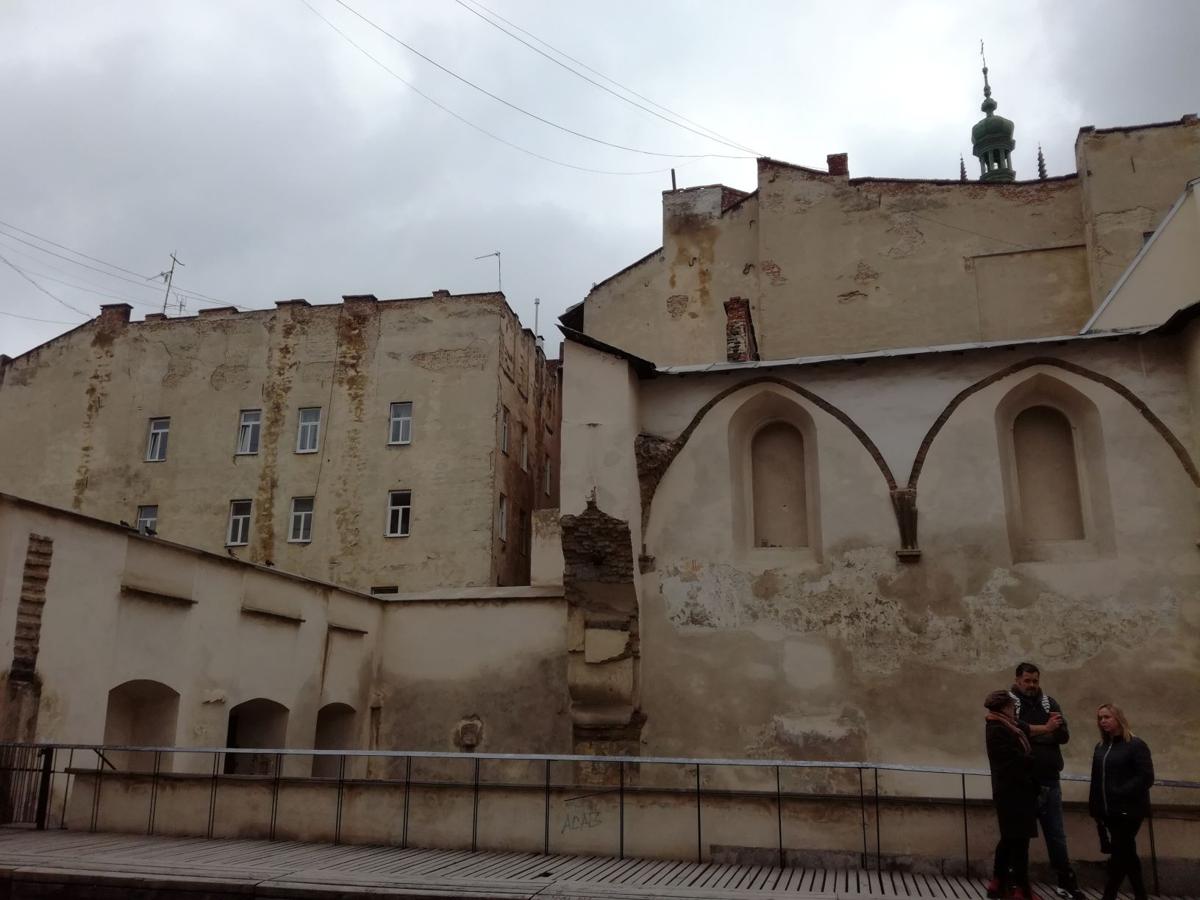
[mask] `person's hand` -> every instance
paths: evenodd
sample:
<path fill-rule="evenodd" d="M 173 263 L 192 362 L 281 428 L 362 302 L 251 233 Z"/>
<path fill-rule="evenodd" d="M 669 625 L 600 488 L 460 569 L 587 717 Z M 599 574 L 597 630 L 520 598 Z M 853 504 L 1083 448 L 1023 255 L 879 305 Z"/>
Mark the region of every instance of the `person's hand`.
<path fill-rule="evenodd" d="M 1055 731 L 1063 724 L 1063 718 L 1061 714 L 1057 712 L 1051 713 L 1046 725 L 1047 730 L 1051 732 Z"/>

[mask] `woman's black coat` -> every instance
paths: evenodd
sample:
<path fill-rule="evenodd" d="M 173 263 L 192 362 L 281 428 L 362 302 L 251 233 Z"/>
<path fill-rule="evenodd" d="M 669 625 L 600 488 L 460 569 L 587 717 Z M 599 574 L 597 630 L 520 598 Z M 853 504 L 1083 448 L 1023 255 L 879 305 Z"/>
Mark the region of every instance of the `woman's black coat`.
<path fill-rule="evenodd" d="M 994 803 L 997 813 L 1002 839 L 1036 837 L 1036 809 L 1038 789 L 1033 773 L 1034 758 L 1031 752 L 1027 752 L 1016 734 L 999 722 L 987 721 L 985 729 L 985 740 L 991 773 Z"/>
<path fill-rule="evenodd" d="M 1155 777 L 1150 749 L 1144 741 L 1136 736 L 1126 740 L 1103 741 L 1097 744 L 1093 757 L 1089 803 L 1089 813 L 1096 819 L 1124 816 L 1144 818 L 1149 808 L 1149 792 Z"/>

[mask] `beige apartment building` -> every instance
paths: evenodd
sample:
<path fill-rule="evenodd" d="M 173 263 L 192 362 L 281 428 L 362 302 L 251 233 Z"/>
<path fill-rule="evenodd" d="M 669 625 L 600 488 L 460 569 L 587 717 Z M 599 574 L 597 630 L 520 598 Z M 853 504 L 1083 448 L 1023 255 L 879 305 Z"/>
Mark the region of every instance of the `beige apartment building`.
<path fill-rule="evenodd" d="M 135 323 L 126 304 L 106 305 L 99 317 L 15 359 L 0 358 L 0 491 L 137 527 L 183 544 L 380 594 L 438 587 L 528 584 L 533 510 L 557 505 L 559 392 L 557 367 L 499 294 L 452 295 L 441 290 L 430 297 L 379 301 L 373 296 L 348 296 L 338 305 L 311 305 L 303 300 L 281 301 L 269 312 L 213 308 L 187 319 L 150 315 Z"/>

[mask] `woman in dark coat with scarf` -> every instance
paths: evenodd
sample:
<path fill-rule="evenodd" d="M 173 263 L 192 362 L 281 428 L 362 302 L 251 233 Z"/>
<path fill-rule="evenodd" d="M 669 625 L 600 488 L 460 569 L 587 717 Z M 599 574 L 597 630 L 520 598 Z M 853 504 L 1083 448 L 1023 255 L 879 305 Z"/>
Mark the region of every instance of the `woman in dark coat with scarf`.
<path fill-rule="evenodd" d="M 1145 900 L 1147 895 L 1136 847 L 1136 835 L 1149 809 L 1149 792 L 1155 778 L 1150 749 L 1144 741 L 1134 735 L 1123 712 L 1113 704 L 1104 704 L 1097 709 L 1097 722 L 1101 738 L 1094 751 L 1088 809 L 1100 828 L 1102 850 L 1110 850 L 1103 900 L 1115 900 L 1123 880 L 1128 876 L 1135 900 Z M 1106 837 L 1110 847 L 1104 847 Z"/>
<path fill-rule="evenodd" d="M 988 710 L 985 727 L 985 740 L 991 773 L 994 803 L 999 823 L 1000 839 L 996 847 L 992 882 L 988 886 L 988 897 L 1009 900 L 1037 900 L 1030 887 L 1028 873 L 1029 840 L 1036 835 L 1036 811 L 1038 788 L 1033 772 L 1033 758 L 1031 745 L 1025 729 L 1014 717 L 1015 707 L 1009 692 L 1001 690 L 988 695 L 984 705 Z"/>

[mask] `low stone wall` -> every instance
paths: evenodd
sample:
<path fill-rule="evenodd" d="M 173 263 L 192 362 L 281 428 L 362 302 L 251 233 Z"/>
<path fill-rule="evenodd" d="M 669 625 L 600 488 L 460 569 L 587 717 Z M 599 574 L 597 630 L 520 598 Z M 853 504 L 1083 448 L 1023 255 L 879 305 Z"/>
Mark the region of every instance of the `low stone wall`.
<path fill-rule="evenodd" d="M 619 784 L 582 784 L 569 764 L 554 763 L 547 789 L 545 762 L 486 762 L 476 793 L 472 759 L 437 761 L 415 761 L 406 783 L 403 764 L 386 779 L 333 779 L 220 775 L 73 772 L 63 826 L 71 830 L 195 836 L 285 840 L 483 850 L 661 858 L 778 865 L 875 866 L 877 848 L 885 868 L 954 874 L 971 873 L 987 874 L 997 836 L 991 802 L 977 798 L 960 799 L 882 795 L 877 804 L 871 792 L 828 795 L 759 789 L 723 789 L 705 785 L 699 801 L 685 771 L 647 781 L 631 770 L 623 791 Z M 1195 893 L 1200 882 L 1200 808 L 1183 806 L 1160 807 L 1154 822 L 1154 841 L 1163 892 Z M 1067 823 L 1072 852 L 1086 881 L 1098 878 L 1101 862 L 1094 826 L 1081 803 L 1067 804 Z M 1139 842 L 1150 875 L 1150 830 L 1144 827 Z M 1034 842 L 1035 857 L 1041 853 L 1041 840 Z"/>

